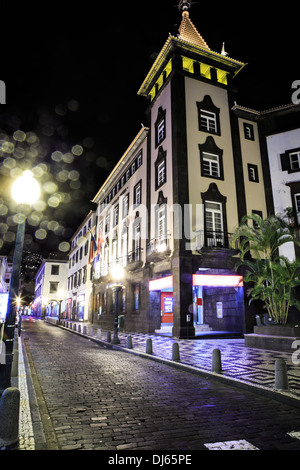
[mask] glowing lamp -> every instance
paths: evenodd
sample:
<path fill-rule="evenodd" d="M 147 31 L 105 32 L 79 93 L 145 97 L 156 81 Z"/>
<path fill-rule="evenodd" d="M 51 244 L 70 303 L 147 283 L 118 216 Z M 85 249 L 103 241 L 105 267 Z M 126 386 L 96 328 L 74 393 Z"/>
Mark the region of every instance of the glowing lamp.
<path fill-rule="evenodd" d="M 111 270 L 111 274 L 113 278 L 116 282 L 120 282 L 121 280 L 124 276 L 124 271 L 123 267 L 119 264 L 117 264 L 113 266 Z"/>
<path fill-rule="evenodd" d="M 39 199 L 40 193 L 40 187 L 37 181 L 33 177 L 33 173 L 28 170 L 23 173 L 24 174 L 14 182 L 12 186 L 12 196 L 15 201 L 19 204 L 27 204 L 31 205 Z"/>

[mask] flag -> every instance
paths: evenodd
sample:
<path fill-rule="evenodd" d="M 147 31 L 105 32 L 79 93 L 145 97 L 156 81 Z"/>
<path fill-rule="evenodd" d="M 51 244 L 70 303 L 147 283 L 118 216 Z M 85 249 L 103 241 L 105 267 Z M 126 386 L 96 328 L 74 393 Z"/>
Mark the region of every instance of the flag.
<path fill-rule="evenodd" d="M 99 229 L 99 235 L 98 240 L 97 253 L 100 254 L 101 244 L 104 243 L 105 243 L 105 241 L 102 235 L 101 229 Z"/>
<path fill-rule="evenodd" d="M 91 238 L 90 248 L 89 255 L 89 265 L 92 262 L 97 255 L 97 244 L 94 236 L 90 230 Z"/>

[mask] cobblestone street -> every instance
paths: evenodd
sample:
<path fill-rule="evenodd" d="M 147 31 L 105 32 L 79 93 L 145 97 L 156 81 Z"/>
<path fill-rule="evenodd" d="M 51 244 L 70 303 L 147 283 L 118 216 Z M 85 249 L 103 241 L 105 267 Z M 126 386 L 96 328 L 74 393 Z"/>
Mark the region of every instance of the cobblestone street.
<path fill-rule="evenodd" d="M 22 336 L 27 365 L 30 369 L 29 391 L 35 440 L 35 449 L 64 450 L 82 449 L 101 450 L 156 450 L 183 451 L 230 448 L 238 448 L 268 450 L 300 450 L 300 409 L 265 397 L 176 369 L 160 363 L 122 352 L 103 348 L 88 339 L 40 321 L 24 322 Z M 31 380 L 35 391 L 35 399 L 30 386 Z"/>

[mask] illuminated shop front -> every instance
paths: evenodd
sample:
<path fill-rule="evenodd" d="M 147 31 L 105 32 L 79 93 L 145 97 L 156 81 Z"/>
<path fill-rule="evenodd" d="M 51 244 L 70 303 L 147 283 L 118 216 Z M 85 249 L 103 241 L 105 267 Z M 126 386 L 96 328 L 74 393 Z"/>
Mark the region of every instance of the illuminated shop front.
<path fill-rule="evenodd" d="M 217 331 L 233 331 L 240 332 L 244 331 L 244 300 L 243 277 L 237 275 L 215 274 L 193 274 L 193 303 L 194 325 L 208 324 L 211 328 Z"/>
<path fill-rule="evenodd" d="M 197 326 L 206 324 L 216 331 L 243 331 L 244 317 L 244 310 L 243 301 L 244 297 L 243 282 L 243 277 L 235 275 L 215 274 L 194 274 L 192 277 L 192 285 L 190 285 L 193 293 L 193 306 L 187 306 L 186 312 L 187 318 L 190 317 L 191 323 L 197 330 Z M 150 305 L 149 314 L 155 327 L 155 332 L 171 332 L 174 320 L 173 297 L 173 276 L 171 275 L 149 281 L 149 293 Z"/>
<path fill-rule="evenodd" d="M 156 330 L 161 330 L 162 328 L 165 332 L 169 328 L 170 332 L 173 325 L 173 276 L 168 276 L 160 278 L 149 281 L 149 295 L 151 304 L 156 306 L 156 310 L 160 309 L 160 318 L 157 316 Z M 159 319 L 161 324 L 159 325 Z"/>

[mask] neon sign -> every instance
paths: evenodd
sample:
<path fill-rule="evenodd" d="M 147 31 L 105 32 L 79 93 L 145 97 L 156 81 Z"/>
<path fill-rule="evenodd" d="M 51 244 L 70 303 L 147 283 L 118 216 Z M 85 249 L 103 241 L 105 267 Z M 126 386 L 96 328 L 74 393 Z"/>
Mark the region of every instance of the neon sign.
<path fill-rule="evenodd" d="M 160 278 L 155 280 L 149 281 L 149 291 L 161 290 L 164 289 L 169 288 L 173 288 L 173 276 L 167 276 L 169 277 Z"/>
<path fill-rule="evenodd" d="M 193 274 L 193 285 L 195 286 L 228 287 L 243 287 L 243 276 L 225 275 L 207 275 Z"/>

